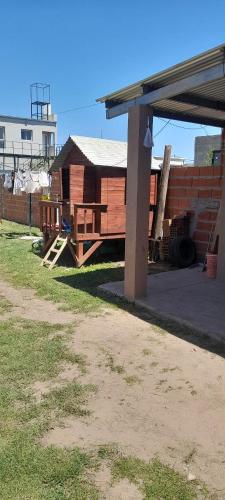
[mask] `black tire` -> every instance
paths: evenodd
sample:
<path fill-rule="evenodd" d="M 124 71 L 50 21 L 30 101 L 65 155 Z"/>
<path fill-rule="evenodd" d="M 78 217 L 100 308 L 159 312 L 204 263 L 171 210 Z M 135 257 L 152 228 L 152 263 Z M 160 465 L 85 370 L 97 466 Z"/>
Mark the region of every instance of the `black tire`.
<path fill-rule="evenodd" d="M 188 237 L 183 237 L 181 236 L 171 241 L 169 248 L 169 259 L 171 263 L 175 266 L 182 268 L 188 267 L 194 263 L 196 259 L 196 250 L 195 245 L 192 239 Z"/>

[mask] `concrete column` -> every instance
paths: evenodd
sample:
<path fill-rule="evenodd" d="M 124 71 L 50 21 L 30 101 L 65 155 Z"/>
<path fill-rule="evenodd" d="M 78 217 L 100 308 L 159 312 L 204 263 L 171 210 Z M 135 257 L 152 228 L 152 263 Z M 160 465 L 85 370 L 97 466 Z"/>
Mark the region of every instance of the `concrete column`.
<path fill-rule="evenodd" d="M 220 204 L 220 208 L 218 216 L 218 234 L 219 238 L 218 253 L 217 277 L 217 278 L 225 282 L 225 129 L 222 129 L 221 144 L 221 165 L 223 173 L 222 186 L 222 194 Z"/>
<path fill-rule="evenodd" d="M 150 193 L 151 150 L 143 146 L 143 143 L 146 131 L 148 116 L 150 129 L 152 132 L 153 112 L 149 106 L 137 106 L 130 108 L 128 115 L 128 156 L 127 179 L 127 186 L 126 227 L 125 262 L 125 274 L 124 295 L 128 300 L 133 301 L 137 298 L 144 296 L 147 292 L 148 252 L 149 215 Z"/>

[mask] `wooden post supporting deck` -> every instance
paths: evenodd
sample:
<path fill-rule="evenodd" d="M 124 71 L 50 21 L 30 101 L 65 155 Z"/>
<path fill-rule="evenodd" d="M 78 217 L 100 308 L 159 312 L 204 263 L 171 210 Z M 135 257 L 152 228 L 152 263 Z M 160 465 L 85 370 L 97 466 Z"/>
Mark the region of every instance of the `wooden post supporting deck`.
<path fill-rule="evenodd" d="M 149 243 L 148 239 L 149 225 L 149 208 L 150 188 L 149 184 L 151 164 L 151 150 L 147 149 L 143 144 L 146 131 L 147 123 L 149 116 L 149 127 L 152 132 L 153 113 L 150 107 L 141 105 L 129 108 L 128 119 L 128 156 L 127 179 L 127 196 L 126 219 L 125 269 L 125 274 L 124 295 L 128 300 L 133 301 L 137 298 L 146 295 L 147 289 L 148 257 L 148 247 Z"/>

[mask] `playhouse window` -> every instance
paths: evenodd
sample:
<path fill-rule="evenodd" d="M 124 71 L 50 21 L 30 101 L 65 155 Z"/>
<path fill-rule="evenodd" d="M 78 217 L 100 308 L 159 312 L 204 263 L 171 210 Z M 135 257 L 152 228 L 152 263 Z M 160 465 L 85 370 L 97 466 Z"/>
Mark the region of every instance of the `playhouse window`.
<path fill-rule="evenodd" d="M 69 200 L 70 196 L 70 181 L 69 168 L 63 168 L 62 171 L 62 184 L 63 200 Z"/>

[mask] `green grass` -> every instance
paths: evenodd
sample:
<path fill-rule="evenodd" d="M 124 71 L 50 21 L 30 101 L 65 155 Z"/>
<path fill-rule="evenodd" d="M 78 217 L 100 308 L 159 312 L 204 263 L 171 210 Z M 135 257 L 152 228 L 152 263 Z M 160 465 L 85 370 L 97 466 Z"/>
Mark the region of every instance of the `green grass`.
<path fill-rule="evenodd" d="M 95 467 L 95 461 L 89 454 L 82 452 L 78 449 L 66 450 L 53 447 L 42 447 L 36 444 L 32 435 L 28 432 L 17 432 L 12 438 L 6 446 L 1 446 L 0 453 L 0 476 L 1 498 L 5 500 L 65 500 L 69 499 L 78 500 L 98 499 L 99 497 L 97 490 L 88 477 L 88 472 Z"/>
<path fill-rule="evenodd" d="M 89 410 L 85 406 L 89 394 L 96 391 L 96 387 L 92 385 L 88 384 L 84 385 L 73 381 L 59 388 L 54 389 L 43 397 L 43 405 L 45 408 L 55 410 L 53 409 L 57 408 L 60 416 L 74 415 L 77 416 L 86 416 L 90 414 Z"/>
<path fill-rule="evenodd" d="M 189 482 L 178 473 L 169 467 L 163 464 L 158 460 L 147 463 L 139 459 L 131 457 L 120 457 L 113 462 L 112 471 L 114 479 L 118 480 L 126 478 L 131 482 L 137 485 L 145 500 L 155 499 L 172 500 L 191 500 L 197 498 L 197 485 L 191 482 Z M 203 494 L 207 494 L 206 489 Z"/>
<path fill-rule="evenodd" d="M 35 380 L 45 380 L 56 376 L 60 370 L 60 363 L 64 362 L 68 362 L 81 364 L 81 368 L 83 368 L 83 361 L 82 357 L 71 354 L 65 344 L 65 340 L 63 337 L 63 325 L 54 325 L 44 322 L 33 322 L 28 320 L 24 320 L 17 318 L 0 322 L 0 363 L 1 367 L 0 376 L 0 382 L 2 385 L 6 379 L 8 384 L 15 384 L 20 387 L 25 386 Z M 50 336 L 51 334 L 62 331 L 62 335 Z"/>
<path fill-rule="evenodd" d="M 63 325 L 52 325 L 42 322 L 34 322 L 15 318 L 11 320 L 0 321 L 0 485 L 1 496 L 4 500 L 79 499 L 99 498 L 97 491 L 89 478 L 90 471 L 96 467 L 96 459 L 89 453 L 82 452 L 78 449 L 64 450 L 54 447 L 41 447 L 40 438 L 48 430 L 64 415 L 84 415 L 88 414 L 85 406 L 90 392 L 93 388 L 74 381 L 52 390 L 37 402 L 31 386 L 36 381 L 49 381 L 59 374 L 61 362 L 78 363 L 82 374 L 84 367 L 84 360 L 82 356 L 70 353 L 66 345 L 68 333 L 66 328 L 63 336 Z"/>
<path fill-rule="evenodd" d="M 81 268 L 57 266 L 51 272 L 44 267 L 40 267 L 41 258 L 31 251 L 31 241 L 20 240 L 20 236 L 28 233 L 28 228 L 24 226 L 12 222 L 4 221 L 0 228 L 0 272 L 1 276 L 17 286 L 30 287 L 36 289 L 38 295 L 46 298 L 60 304 L 62 309 L 85 313 L 99 310 L 105 303 L 103 295 L 97 289 L 98 285 L 110 281 L 123 279 L 123 269 L 118 267 L 115 263 L 107 263 L 85 266 Z"/>
<path fill-rule="evenodd" d="M 10 311 L 12 307 L 12 304 L 4 297 L 0 295 L 0 314 L 5 313 Z"/>
<path fill-rule="evenodd" d="M 124 379 L 128 385 L 132 385 L 141 383 L 141 381 L 139 377 L 135 375 L 129 375 L 131 376 L 126 376 Z"/>

